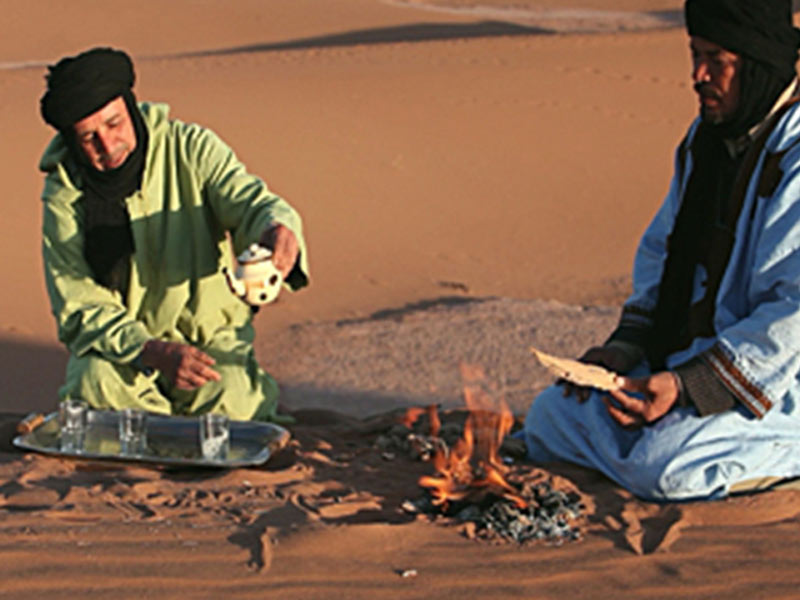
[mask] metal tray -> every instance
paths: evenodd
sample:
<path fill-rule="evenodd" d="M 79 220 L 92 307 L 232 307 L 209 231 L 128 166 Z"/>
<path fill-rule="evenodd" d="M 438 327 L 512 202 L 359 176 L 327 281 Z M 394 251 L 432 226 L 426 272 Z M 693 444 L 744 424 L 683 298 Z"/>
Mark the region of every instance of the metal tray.
<path fill-rule="evenodd" d="M 195 418 L 147 414 L 147 447 L 145 453 L 134 456 L 120 454 L 120 444 L 118 439 L 119 413 L 114 411 L 99 411 L 89 410 L 83 450 L 73 452 L 61 450 L 59 443 L 60 432 L 57 412 L 47 415 L 43 423 L 31 432 L 14 438 L 13 443 L 18 448 L 52 455 L 91 459 L 117 460 L 150 463 L 164 465 L 232 468 L 263 464 L 278 450 L 286 445 L 290 437 L 287 430 L 275 424 L 249 421 L 230 421 L 230 449 L 226 460 L 210 460 L 203 457 L 200 451 L 199 434 L 199 420 Z"/>

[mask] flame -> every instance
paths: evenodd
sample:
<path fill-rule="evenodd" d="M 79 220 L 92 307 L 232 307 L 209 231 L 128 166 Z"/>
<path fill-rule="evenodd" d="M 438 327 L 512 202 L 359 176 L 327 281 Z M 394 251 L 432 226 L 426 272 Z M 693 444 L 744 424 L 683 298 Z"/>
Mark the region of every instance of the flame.
<path fill-rule="evenodd" d="M 414 406 L 407 409 L 404 416 L 402 420 L 402 424 L 407 428 L 411 429 L 416 422 L 423 413 L 425 413 L 426 409 L 422 407 Z"/>
<path fill-rule="evenodd" d="M 436 404 L 431 404 L 426 407 L 421 407 L 417 406 L 408 408 L 405 413 L 401 421 L 405 427 L 412 429 L 414 425 L 423 414 L 427 414 L 429 418 L 430 432 L 430 436 L 438 436 L 441 424 L 438 413 L 438 409 Z"/>
<path fill-rule="evenodd" d="M 469 413 L 464 428 L 463 437 L 448 451 L 444 449 L 437 450 L 432 461 L 438 475 L 420 477 L 419 485 L 430 489 L 434 505 L 446 508 L 449 502 L 492 493 L 512 501 L 520 508 L 526 508 L 528 504 L 505 478 L 508 471 L 498 453 L 503 439 L 513 425 L 513 416 L 505 401 L 494 402 L 482 385 L 484 377 L 481 368 L 473 366 L 462 366 L 462 377 L 465 381 L 464 397 Z M 437 433 L 439 426 L 438 411 L 434 417 L 435 405 L 428 408 L 432 429 L 435 422 Z"/>
<path fill-rule="evenodd" d="M 432 404 L 427 407 L 427 411 L 429 419 L 430 427 L 430 436 L 438 436 L 440 430 L 441 424 L 438 413 L 437 405 Z"/>

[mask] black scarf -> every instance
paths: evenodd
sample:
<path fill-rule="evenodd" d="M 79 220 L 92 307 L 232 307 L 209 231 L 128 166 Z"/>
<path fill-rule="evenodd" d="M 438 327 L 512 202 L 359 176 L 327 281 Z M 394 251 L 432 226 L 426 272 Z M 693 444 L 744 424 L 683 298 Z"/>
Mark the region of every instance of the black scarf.
<path fill-rule="evenodd" d="M 692 170 L 673 229 L 667 240 L 667 255 L 663 274 L 660 283 L 652 333 L 649 337 L 648 359 L 653 369 L 663 369 L 666 356 L 689 345 L 694 337 L 713 335 L 713 311 L 716 291 L 735 240 L 734 232 L 727 223 L 731 216 L 725 214 L 726 206 L 741 160 L 730 156 L 722 138 L 718 136 L 710 125 L 701 122 L 689 148 L 693 163 Z M 692 299 L 698 265 L 702 265 L 706 273 L 706 298 Z"/>
<path fill-rule="evenodd" d="M 135 248 L 125 199 L 140 188 L 147 153 L 148 137 L 147 129 L 132 92 L 128 91 L 122 94 L 133 123 L 137 142 L 135 148 L 122 165 L 110 171 L 99 171 L 90 164 L 79 146 L 71 128 L 62 132 L 66 137 L 69 150 L 78 165 L 78 169 L 83 181 L 83 197 L 78 201 L 82 204 L 84 216 L 84 256 L 97 282 L 110 289 L 120 291 L 124 297 L 127 292 L 130 270 L 130 260 Z"/>

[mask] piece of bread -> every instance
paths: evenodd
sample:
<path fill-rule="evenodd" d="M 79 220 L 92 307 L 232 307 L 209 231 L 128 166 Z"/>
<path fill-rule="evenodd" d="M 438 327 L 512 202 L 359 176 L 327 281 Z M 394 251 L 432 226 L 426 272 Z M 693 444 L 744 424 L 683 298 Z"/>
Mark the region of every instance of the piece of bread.
<path fill-rule="evenodd" d="M 531 350 L 542 365 L 557 377 L 579 386 L 590 387 L 605 391 L 616 390 L 620 388 L 619 375 L 600 366 L 584 363 L 576 360 L 556 357 L 531 347 Z"/>

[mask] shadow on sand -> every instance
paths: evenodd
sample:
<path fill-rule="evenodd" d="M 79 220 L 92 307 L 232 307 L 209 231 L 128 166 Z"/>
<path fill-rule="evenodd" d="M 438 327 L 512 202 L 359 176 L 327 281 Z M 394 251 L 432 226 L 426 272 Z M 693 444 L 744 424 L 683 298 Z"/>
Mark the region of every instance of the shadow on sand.
<path fill-rule="evenodd" d="M 220 56 L 244 53 L 281 51 L 383 44 L 410 42 L 419 42 L 509 36 L 525 36 L 549 34 L 554 33 L 546 29 L 499 21 L 483 21 L 475 23 L 421 23 L 361 30 L 269 43 L 245 45 L 233 47 L 163 55 L 149 57 L 154 59 Z"/>
<path fill-rule="evenodd" d="M 55 409 L 57 402 L 57 389 L 63 382 L 67 357 L 66 351 L 59 346 L 44 344 L 12 338 L 0 338 L 0 410 L 27 413 L 32 411 L 49 412 Z"/>
<path fill-rule="evenodd" d="M 232 47 L 162 55 L 150 57 L 154 59 L 220 56 L 244 53 L 300 50 L 367 45 L 455 40 L 496 37 L 547 35 L 559 33 L 553 29 L 500 20 L 484 20 L 472 23 L 416 23 L 351 31 L 278 42 L 245 45 Z M 682 26 L 684 21 L 682 10 L 649 11 L 642 14 L 657 21 L 662 28 L 671 28 Z M 580 32 L 591 31 L 584 25 Z"/>

